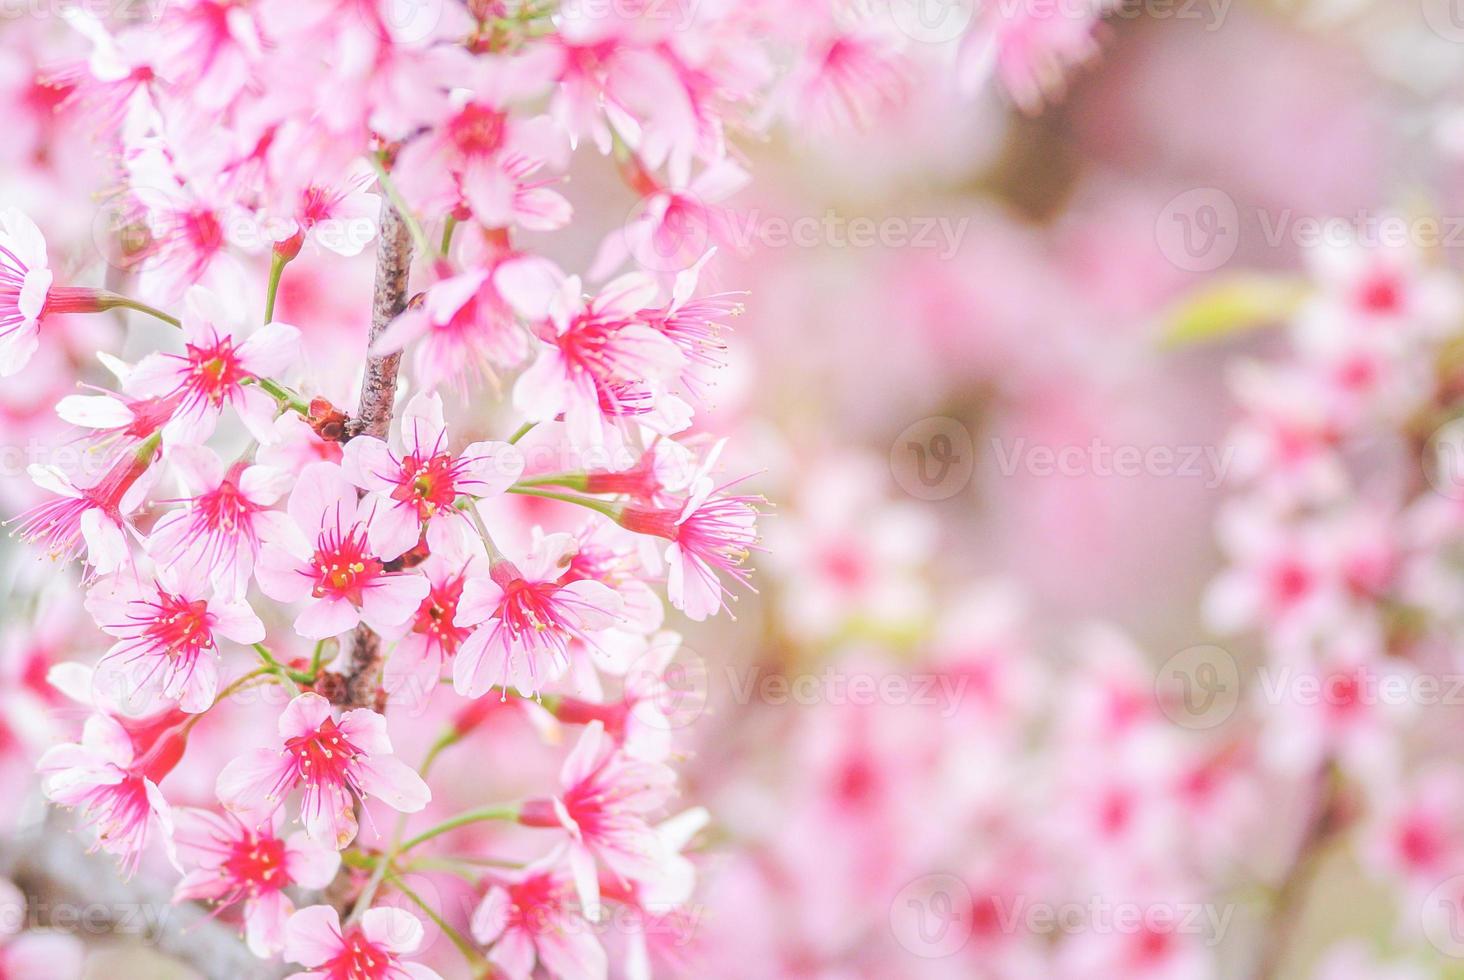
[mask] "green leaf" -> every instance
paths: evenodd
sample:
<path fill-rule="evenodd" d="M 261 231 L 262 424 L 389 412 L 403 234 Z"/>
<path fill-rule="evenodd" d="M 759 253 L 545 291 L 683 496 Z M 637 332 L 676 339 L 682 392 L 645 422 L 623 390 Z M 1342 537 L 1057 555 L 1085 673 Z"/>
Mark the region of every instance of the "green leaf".
<path fill-rule="evenodd" d="M 1163 346 L 1173 348 L 1224 339 L 1284 321 L 1292 315 L 1308 293 L 1308 284 L 1303 279 L 1256 274 L 1245 274 L 1219 280 L 1190 294 L 1167 314 L 1162 339 Z"/>

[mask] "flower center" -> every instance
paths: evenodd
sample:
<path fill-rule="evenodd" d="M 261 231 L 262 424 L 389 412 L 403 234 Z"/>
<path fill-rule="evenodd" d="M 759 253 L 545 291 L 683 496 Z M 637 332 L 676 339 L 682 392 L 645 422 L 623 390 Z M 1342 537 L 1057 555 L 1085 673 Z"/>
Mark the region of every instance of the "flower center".
<path fill-rule="evenodd" d="M 187 346 L 187 355 L 190 365 L 189 379 L 191 387 L 216 405 L 221 403 L 226 393 L 249 375 L 241 366 L 230 339 L 224 339 L 213 347 L 203 348 L 191 344 Z"/>
<path fill-rule="evenodd" d="M 356 605 L 360 604 L 363 590 L 383 573 L 382 563 L 369 553 L 360 524 L 354 526 L 343 538 L 337 529 L 321 533 L 312 562 L 316 575 L 316 583 L 311 593 L 317 598 L 343 598 Z"/>
<path fill-rule="evenodd" d="M 503 113 L 475 103 L 469 103 L 448 125 L 448 136 L 464 156 L 489 156 L 498 151 L 504 141 L 505 127 L 505 117 Z"/>
<path fill-rule="evenodd" d="M 402 461 L 401 469 L 402 475 L 401 481 L 392 493 L 392 498 L 399 501 L 412 501 L 416 506 L 421 519 L 430 518 L 440 508 L 451 506 L 456 496 L 452 456 L 441 452 L 424 460 L 414 455 L 407 455 Z"/>
<path fill-rule="evenodd" d="M 187 601 L 180 596 L 161 592 L 155 607 L 155 617 L 146 630 L 147 636 L 171 658 L 191 659 L 202 649 L 212 648 L 214 644 L 206 600 Z"/>
<path fill-rule="evenodd" d="M 288 739 L 285 744 L 285 752 L 294 757 L 297 774 L 307 782 L 315 784 L 328 783 L 352 785 L 350 768 L 353 761 L 361 754 L 359 749 L 342 735 L 333 719 L 326 719 L 313 733 Z"/>
<path fill-rule="evenodd" d="M 253 895 L 282 888 L 288 883 L 285 874 L 285 842 L 276 838 L 255 838 L 251 836 L 237 841 L 223 867 L 223 872 L 244 887 Z"/>

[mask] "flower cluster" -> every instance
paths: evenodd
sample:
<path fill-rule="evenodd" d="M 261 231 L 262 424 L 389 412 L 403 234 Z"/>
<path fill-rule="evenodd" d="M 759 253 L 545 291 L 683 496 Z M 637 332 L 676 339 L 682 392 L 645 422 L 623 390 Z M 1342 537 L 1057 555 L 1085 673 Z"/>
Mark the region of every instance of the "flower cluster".
<path fill-rule="evenodd" d="M 81 580 L 62 618 L 83 610 L 108 646 L 92 666 L 32 664 L 16 694 L 85 718 L 39 758 L 44 789 L 128 875 L 163 856 L 176 870 L 175 902 L 204 901 L 242 932 L 252 953 L 301 965 L 300 977 L 425 978 L 424 920 L 449 937 L 475 975 L 605 977 L 612 953 L 643 977 L 660 926 L 690 914 L 703 810 L 676 806 L 678 750 L 666 698 L 680 637 L 666 627 L 663 600 L 692 621 L 715 617 L 748 590 L 762 498 L 722 472 L 723 443 L 704 415 L 743 293 L 712 288 L 727 217 L 714 205 L 748 179 L 728 137 L 781 119 L 817 126 L 860 124 L 899 107 L 925 54 L 896 18 L 833 4 L 474 1 L 403 8 L 389 0 L 184 0 L 148 22 L 72 9 L 45 67 L 26 66 L 15 129 L 38 172 L 92 160 L 68 181 L 104 189 L 109 228 L 93 228 L 106 273 L 66 246 L 85 235 L 57 214 L 52 242 L 19 210 L 0 211 L 0 376 L 42 370 L 83 384 L 45 397 L 31 420 L 70 450 L 34 462 L 14 533 Z M 1025 106 L 1056 90 L 1062 67 L 1086 56 L 1101 5 L 1052 25 L 1026 13 L 986 19 L 957 42 L 967 83 L 994 69 Z M 585 279 L 548 257 L 579 232 L 569 174 L 598 164 L 640 203 L 602 239 Z M 511 746 L 465 779 L 433 778 L 458 744 Z M 458 915 L 412 880 L 431 872 L 462 882 L 472 909 Z M 447 719 L 428 744 L 399 717 Z M 377 264 L 370 294 L 354 276 L 368 253 Z M 631 925 L 604 943 L 598 925 L 610 914 Z M 354 318 L 322 312 L 350 292 Z M 90 348 L 111 377 L 92 374 Z M 79 285 L 95 271 L 109 288 Z"/>

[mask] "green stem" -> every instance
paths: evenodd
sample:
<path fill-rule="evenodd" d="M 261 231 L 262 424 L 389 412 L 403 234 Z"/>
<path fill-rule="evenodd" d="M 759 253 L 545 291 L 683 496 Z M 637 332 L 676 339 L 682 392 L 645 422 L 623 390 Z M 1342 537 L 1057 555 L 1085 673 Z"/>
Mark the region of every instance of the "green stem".
<path fill-rule="evenodd" d="M 473 968 L 475 975 L 478 975 L 485 965 L 483 957 L 473 945 L 456 929 L 449 924 L 426 902 L 419 896 L 395 874 L 390 874 L 389 879 L 391 884 L 417 905 L 442 931 L 454 944 Z"/>
<path fill-rule="evenodd" d="M 288 684 L 313 684 L 314 678 L 305 673 L 287 668 L 275 658 L 268 648 L 261 643 L 256 643 L 251 645 L 259 655 L 268 669 L 272 670 Z"/>
<path fill-rule="evenodd" d="M 515 444 L 536 427 L 537 422 L 526 422 L 518 428 L 514 434 L 508 440 L 508 444 Z"/>
<path fill-rule="evenodd" d="M 448 255 L 451 243 L 456 229 L 459 223 L 457 219 L 450 214 L 445 220 L 441 241 L 440 252 L 444 257 Z"/>
<path fill-rule="evenodd" d="M 100 310 L 104 311 L 119 308 L 129 309 L 149 315 L 174 327 L 181 327 L 181 321 L 177 318 L 158 309 L 133 298 L 110 292 L 104 292 L 98 301 Z"/>
<path fill-rule="evenodd" d="M 425 255 L 439 254 L 429 243 L 420 223 L 403 199 L 378 155 L 370 154 L 369 159 L 383 190 L 407 227 L 420 254 Z"/>
<path fill-rule="evenodd" d="M 270 394 L 282 406 L 290 409 L 303 416 L 309 416 L 309 405 L 299 397 L 283 386 L 269 378 L 261 377 L 253 378 L 260 388 Z"/>
<path fill-rule="evenodd" d="M 290 259 L 276 251 L 272 252 L 271 265 L 268 282 L 264 318 L 265 323 L 273 323 L 277 294 L 283 271 Z"/>
<path fill-rule="evenodd" d="M 520 808 L 516 803 L 467 811 L 433 827 L 410 839 L 399 849 L 399 853 L 406 853 L 423 843 L 448 832 L 473 823 L 495 820 L 514 821 L 518 819 Z"/>
<path fill-rule="evenodd" d="M 581 491 L 586 491 L 588 474 L 581 472 L 566 472 L 530 477 L 522 480 L 515 485 L 522 487 L 545 486 L 558 486 Z"/>
<path fill-rule="evenodd" d="M 595 511 L 613 520 L 617 519 L 619 515 L 617 505 L 609 502 L 591 498 L 515 485 L 508 488 L 508 492 L 523 495 L 533 496 L 565 502 L 579 505 Z"/>

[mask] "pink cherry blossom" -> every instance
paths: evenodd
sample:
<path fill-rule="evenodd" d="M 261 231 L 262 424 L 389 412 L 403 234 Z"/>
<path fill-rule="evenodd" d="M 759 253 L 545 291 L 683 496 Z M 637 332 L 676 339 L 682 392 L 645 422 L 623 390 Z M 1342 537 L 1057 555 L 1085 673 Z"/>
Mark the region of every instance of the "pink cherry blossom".
<path fill-rule="evenodd" d="M 293 788 L 303 788 L 300 812 L 307 834 L 318 843 L 339 849 L 352 842 L 358 829 L 353 806 L 370 796 L 401 812 L 416 812 L 426 805 L 432 794 L 419 775 L 393 755 L 384 717 L 367 708 L 347 710 L 337 722 L 332 716 L 329 701 L 309 691 L 293 698 L 278 720 L 281 747 L 254 750 L 235 759 L 218 776 L 219 799 L 231 810 L 244 815 L 265 816 L 273 814 Z"/>
<path fill-rule="evenodd" d="M 211 436 L 226 403 L 233 406 L 258 439 L 267 440 L 276 409 L 275 399 L 254 382 L 286 369 L 297 358 L 299 330 L 283 323 L 271 323 L 245 338 L 240 336 L 231 312 L 217 297 L 198 287 L 188 293 L 183 324 L 185 354 L 152 354 L 137 365 L 127 380 L 130 393 L 147 397 L 183 396 L 173 416 L 162 430 L 166 441 L 194 445 Z"/>
<path fill-rule="evenodd" d="M 192 495 L 184 499 L 182 508 L 169 511 L 154 525 L 148 539 L 148 551 L 165 566 L 208 578 L 229 595 L 241 594 L 248 583 L 265 537 L 279 534 L 281 515 L 269 509 L 285 492 L 291 479 L 285 470 L 263 465 L 246 465 L 240 460 L 226 468 L 216 455 L 204 446 L 175 448 L 169 460 L 183 474 Z"/>
<path fill-rule="evenodd" d="M 176 765 L 184 749 L 184 736 L 175 728 L 154 737 L 151 744 L 139 744 L 117 720 L 107 714 L 95 713 L 86 720 L 80 742 L 54 746 L 43 755 L 36 765 L 45 778 L 46 797 L 63 806 L 78 808 L 86 825 L 96 833 L 97 847 L 117 856 L 127 874 L 135 872 L 149 843 L 159 838 L 171 853 L 173 829 L 172 811 L 157 784 Z"/>
<path fill-rule="evenodd" d="M 30 543 L 42 545 L 53 558 L 69 562 L 84 554 L 96 575 L 112 573 L 131 561 L 127 537 L 133 530 L 129 519 L 141 504 L 157 475 L 152 466 L 156 452 L 155 446 L 146 444 L 120 459 L 95 482 L 78 482 L 56 468 L 33 464 L 27 470 L 35 484 L 56 495 L 54 499 L 37 506 L 17 517 L 19 537 Z"/>
<path fill-rule="evenodd" d="M 594 300 L 581 299 L 579 278 L 569 277 L 556 284 L 539 276 L 531 278 L 519 266 L 501 273 L 499 285 L 522 315 L 541 321 L 541 333 L 547 344 L 514 386 L 514 406 L 532 421 L 547 421 L 563 414 L 571 440 L 580 448 L 604 445 L 607 425 L 621 418 L 647 422 L 666 397 L 665 384 L 678 377 L 687 360 L 673 341 L 637 318 L 638 311 L 652 306 L 659 291 L 653 279 L 639 274 L 627 274 L 606 285 Z"/>
<path fill-rule="evenodd" d="M 123 692 L 154 692 L 177 701 L 184 712 L 201 713 L 211 707 L 218 689 L 218 636 L 246 645 L 264 640 L 264 625 L 245 601 L 209 597 L 199 583 L 168 579 L 145 583 L 126 576 L 115 576 L 94 585 L 87 597 L 87 609 L 104 632 L 119 638 L 99 663 L 94 683 Z"/>
<path fill-rule="evenodd" d="M 539 691 L 545 682 L 559 676 L 568 666 L 568 646 L 575 638 L 593 646 L 592 632 L 610 627 L 621 613 L 621 598 L 602 583 L 583 579 L 563 584 L 559 580 L 576 547 L 570 534 L 547 535 L 526 558 L 522 568 L 505 558 L 493 561 L 488 577 L 470 579 L 465 585 L 453 623 L 476 628 L 460 648 L 454 661 L 454 690 L 466 697 L 480 697 L 493 687 L 515 687 L 528 695 Z"/>
<path fill-rule="evenodd" d="M 675 772 L 661 763 L 636 759 L 620 751 L 598 720 L 589 723 L 560 771 L 561 793 L 551 800 L 531 800 L 524 804 L 519 821 L 532 826 L 563 827 L 571 836 L 567 857 L 582 904 L 592 918 L 597 918 L 600 902 L 598 862 L 602 862 L 612 877 L 621 882 L 653 883 L 678 876 L 690 880 L 692 873 L 684 858 L 665 850 L 646 818 L 662 808 L 674 794 Z"/>
<path fill-rule="evenodd" d="M 576 892 L 560 855 L 556 853 L 518 872 L 505 874 L 495 879 L 471 917 L 472 938 L 490 947 L 488 960 L 510 980 L 529 980 L 537 962 L 549 975 L 564 980 L 605 980 L 609 965 L 603 948 L 576 905 Z"/>
<path fill-rule="evenodd" d="M 346 444 L 341 470 L 352 483 L 371 494 L 369 506 L 374 507 L 369 540 L 374 551 L 384 559 L 392 560 L 411 548 L 432 520 L 469 523 L 469 518 L 454 506 L 459 496 L 482 498 L 502 493 L 520 477 L 524 466 L 522 452 L 505 442 L 475 442 L 454 455 L 449 448 L 441 398 L 432 392 L 416 395 L 403 411 L 401 435 L 394 447 L 370 436 L 359 436 Z"/>
<path fill-rule="evenodd" d="M 307 638 L 318 639 L 339 635 L 363 620 L 374 629 L 392 631 L 407 623 L 431 587 L 420 574 L 385 571 L 383 557 L 372 550 L 373 528 L 387 510 L 386 506 L 358 501 L 357 492 L 334 463 L 319 462 L 304 468 L 287 504 L 288 519 L 264 545 L 254 571 L 264 594 L 281 602 L 309 602 L 295 620 L 295 630 Z"/>
<path fill-rule="evenodd" d="M 327 905 L 314 905 L 295 912 L 289 919 L 285 932 L 284 959 L 307 967 L 307 971 L 290 974 L 287 980 L 443 980 L 438 973 L 422 964 L 408 961 L 403 958 L 416 951 L 422 943 L 424 929 L 417 918 L 404 910 L 385 906 L 368 909 L 361 916 L 358 924 L 343 928 L 337 910 Z"/>
<path fill-rule="evenodd" d="M 760 498 L 750 495 L 732 495 L 704 480 L 679 509 L 651 508 L 629 505 L 622 509 L 618 522 L 629 530 L 670 540 L 664 554 L 668 569 L 667 590 L 671 603 L 694 620 L 703 620 L 723 609 L 728 592 L 718 575 L 723 573 L 742 586 L 749 586 L 748 574 L 742 565 L 757 546 L 756 523 Z"/>
<path fill-rule="evenodd" d="M 284 889 L 291 886 L 316 889 L 329 885 L 340 864 L 338 853 L 311 842 L 302 832 L 279 838 L 279 818 L 252 829 L 231 814 L 193 808 L 175 810 L 177 848 L 183 861 L 197 865 L 180 880 L 174 892 L 174 901 L 196 900 L 209 902 L 221 909 L 242 902 L 246 937 L 250 950 L 263 959 L 279 953 L 285 944 L 286 922 L 295 909 Z"/>
<path fill-rule="evenodd" d="M 19 211 L 8 209 L 0 213 L 0 378 L 13 375 L 25 366 L 38 346 L 38 323 L 45 308 L 52 280 L 44 238 L 33 222 Z"/>

